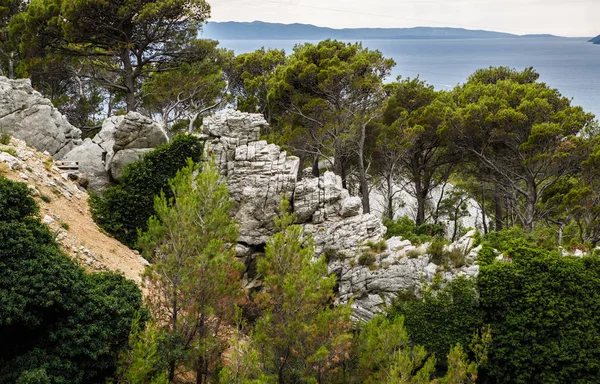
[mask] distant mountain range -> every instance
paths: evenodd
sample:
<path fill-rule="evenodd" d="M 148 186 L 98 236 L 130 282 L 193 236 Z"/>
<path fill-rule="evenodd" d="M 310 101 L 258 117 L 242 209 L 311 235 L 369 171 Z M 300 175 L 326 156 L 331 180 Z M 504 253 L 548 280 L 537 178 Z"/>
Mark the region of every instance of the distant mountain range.
<path fill-rule="evenodd" d="M 552 35 L 521 35 L 481 30 L 472 30 L 457 28 L 419 27 L 411 28 L 366 28 L 336 29 L 304 24 L 281 24 L 256 21 L 254 22 L 209 22 L 204 26 L 203 37 L 211 39 L 234 40 L 320 40 L 329 38 L 343 40 L 382 40 L 405 39 L 470 39 L 493 38 L 557 37 Z"/>
<path fill-rule="evenodd" d="M 594 44 L 600 44 L 600 35 L 594 38 L 589 40 L 589 42 L 592 42 Z"/>

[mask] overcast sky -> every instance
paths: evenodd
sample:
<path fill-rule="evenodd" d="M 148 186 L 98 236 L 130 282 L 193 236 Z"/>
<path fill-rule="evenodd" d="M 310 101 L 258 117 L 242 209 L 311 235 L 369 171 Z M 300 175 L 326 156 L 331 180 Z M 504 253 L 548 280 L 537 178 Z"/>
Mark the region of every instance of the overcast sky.
<path fill-rule="evenodd" d="M 371 27 L 387 27 L 442 26 L 492 30 L 518 34 L 535 33 L 548 33 L 565 36 L 595 36 L 600 34 L 600 24 L 598 20 L 600 13 L 600 0 L 208 0 L 212 8 L 211 21 L 263 21 L 283 23 L 303 23 L 336 28 Z"/>

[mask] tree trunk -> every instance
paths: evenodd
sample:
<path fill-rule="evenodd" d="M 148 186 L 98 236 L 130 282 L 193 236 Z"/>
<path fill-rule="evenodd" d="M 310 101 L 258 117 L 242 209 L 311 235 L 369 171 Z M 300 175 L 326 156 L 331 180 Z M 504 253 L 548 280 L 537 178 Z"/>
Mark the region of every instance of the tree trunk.
<path fill-rule="evenodd" d="M 495 231 L 502 231 L 503 227 L 503 218 L 504 220 L 503 206 L 502 197 L 498 186 L 496 183 L 494 194 L 495 216 Z"/>
<path fill-rule="evenodd" d="M 203 384 L 207 375 L 207 370 L 206 368 L 208 363 L 205 358 L 203 349 L 206 344 L 205 339 L 206 333 L 205 326 L 205 322 L 204 315 L 201 315 L 200 323 L 198 327 L 199 331 L 199 337 L 201 341 L 202 346 L 198 352 L 198 358 L 196 364 L 196 384 Z"/>
<path fill-rule="evenodd" d="M 360 186 L 361 196 L 363 208 L 363 213 L 366 214 L 370 213 L 370 209 L 369 188 L 367 179 L 366 174 L 366 170 L 364 162 L 364 147 L 366 136 L 366 125 L 362 124 L 361 126 L 360 139 L 358 145 L 359 174 L 360 182 Z"/>
<path fill-rule="evenodd" d="M 320 176 L 319 167 L 319 156 L 317 155 L 315 155 L 313 159 L 312 173 L 313 177 L 318 177 Z"/>
<path fill-rule="evenodd" d="M 392 178 L 391 174 L 386 175 L 387 193 L 387 202 L 386 215 L 390 220 L 394 220 L 393 199 L 393 185 Z"/>
<path fill-rule="evenodd" d="M 195 127 L 194 126 L 199 116 L 199 113 L 194 113 L 190 115 L 190 119 L 188 127 L 188 133 L 193 133 L 195 129 Z"/>
<path fill-rule="evenodd" d="M 535 202 L 536 204 L 536 190 L 535 186 L 533 182 L 527 182 L 527 191 L 525 211 L 525 217 L 523 225 L 524 229 L 528 232 L 532 232 L 534 228 Z"/>
<path fill-rule="evenodd" d="M 135 93 L 136 89 L 135 82 L 134 70 L 128 50 L 124 50 L 121 54 L 121 58 L 123 62 L 123 68 L 125 73 L 124 78 L 125 85 L 126 91 L 124 91 L 127 110 L 127 112 L 136 112 L 136 106 Z"/>
<path fill-rule="evenodd" d="M 14 79 L 14 55 L 15 55 L 14 51 L 10 53 L 8 67 L 8 76 L 10 79 Z"/>
<path fill-rule="evenodd" d="M 454 217 L 454 225 L 452 238 L 452 242 L 455 242 L 457 237 L 458 229 L 460 205 L 462 205 L 462 201 L 460 201 L 455 208 Z"/>
<path fill-rule="evenodd" d="M 417 214 L 415 224 L 418 226 L 424 224 L 425 220 L 426 198 L 427 200 L 428 190 L 422 186 L 420 182 L 415 182 L 415 186 L 417 205 Z"/>
<path fill-rule="evenodd" d="M 558 245 L 561 246 L 562 246 L 563 238 L 563 234 L 565 225 L 564 223 L 560 223 L 558 226 Z"/>
<path fill-rule="evenodd" d="M 482 217 L 482 221 L 484 232 L 485 235 L 486 233 L 487 235 L 488 231 L 485 202 L 486 198 L 485 191 L 485 185 L 482 181 L 481 186 L 481 198 L 482 202 L 481 205 Z"/>

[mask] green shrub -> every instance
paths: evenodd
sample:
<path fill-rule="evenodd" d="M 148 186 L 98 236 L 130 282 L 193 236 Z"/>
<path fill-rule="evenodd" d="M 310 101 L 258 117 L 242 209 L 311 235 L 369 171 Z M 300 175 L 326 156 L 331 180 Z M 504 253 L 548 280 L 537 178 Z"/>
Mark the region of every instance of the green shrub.
<path fill-rule="evenodd" d="M 69 224 L 65 222 L 61 222 L 60 224 L 61 228 L 66 229 L 64 230 L 69 230 L 70 226 Z"/>
<path fill-rule="evenodd" d="M 390 220 L 388 219 L 384 220 L 384 224 L 387 228 L 385 236 L 386 239 L 397 236 L 399 236 L 410 241 L 414 244 L 422 244 L 432 240 L 434 237 L 443 237 L 445 233 L 445 228 L 442 223 L 434 224 L 424 224 L 420 226 L 416 226 L 413 220 L 406 216 L 404 216 L 397 220 Z"/>
<path fill-rule="evenodd" d="M 387 244 L 384 238 L 376 243 L 370 240 L 365 243 L 365 246 L 368 246 L 373 252 L 378 253 L 384 252 L 387 248 Z"/>
<path fill-rule="evenodd" d="M 418 235 L 423 235 L 431 237 L 445 237 L 445 226 L 441 223 L 436 224 L 423 224 L 414 228 L 414 233 Z"/>
<path fill-rule="evenodd" d="M 556 253 L 526 246 L 510 249 L 511 263 L 494 263 L 480 269 L 478 280 L 481 307 L 485 313 L 485 322 L 490 324 L 494 334 L 487 365 L 480 375 L 481 382 L 496 383 L 596 383 L 600 374 L 600 260 L 596 257 L 575 258 L 561 256 Z"/>
<path fill-rule="evenodd" d="M 439 266 L 445 264 L 447 259 L 444 250 L 445 242 L 441 239 L 434 239 L 429 246 L 426 253 L 431 256 L 430 261 L 431 262 Z"/>
<path fill-rule="evenodd" d="M 480 266 L 484 266 L 492 264 L 497 256 L 495 249 L 488 243 L 484 242 L 481 249 L 478 253 L 477 259 L 478 263 Z"/>
<path fill-rule="evenodd" d="M 46 203 L 50 203 L 51 202 L 51 198 L 49 196 L 42 194 L 40 194 L 40 199 Z"/>
<path fill-rule="evenodd" d="M 169 179 L 173 178 L 179 169 L 184 167 L 189 157 L 195 162 L 200 161 L 203 151 L 203 144 L 197 137 L 186 135 L 178 135 L 170 143 L 158 147 L 144 156 L 141 161 L 129 165 L 125 168 L 120 184 L 109 188 L 103 192 L 102 196 L 93 195 L 90 200 L 90 205 L 93 218 L 101 228 L 128 246 L 134 247 L 137 239 L 138 229 L 147 230 L 147 221 L 154 213 L 154 197 L 164 191 L 168 198 L 172 193 L 168 185 Z"/>
<path fill-rule="evenodd" d="M 0 131 L 0 144 L 6 145 L 10 144 L 11 136 L 10 134 L 6 132 Z"/>
<path fill-rule="evenodd" d="M 359 257 L 358 261 L 359 265 L 364 266 L 372 266 L 376 261 L 376 255 L 370 251 L 364 251 Z"/>
<path fill-rule="evenodd" d="M 417 300 L 415 296 L 411 297 L 406 295 L 391 308 L 389 314 L 390 318 L 400 315 L 404 315 L 406 327 L 412 343 L 423 345 L 430 352 L 435 353 L 438 363 L 438 367 L 446 367 L 446 356 L 449 350 L 458 343 L 468 346 L 471 340 L 473 333 L 483 325 L 483 314 L 479 308 L 479 303 L 475 280 L 462 277 L 450 281 L 444 288 L 438 289 L 431 287 L 424 291 L 421 299 Z"/>
<path fill-rule="evenodd" d="M 101 383 L 114 373 L 118 354 L 127 346 L 129 333 L 134 315 L 140 309 L 142 302 L 141 292 L 135 283 L 116 273 L 88 274 L 61 251 L 52 234 L 36 215 L 38 208 L 26 185 L 0 178 L 0 339 L 2 343 L 0 350 L 0 383 Z"/>
<path fill-rule="evenodd" d="M 339 260 L 341 259 L 341 255 L 337 250 L 330 248 L 326 248 L 323 253 L 324 256 L 327 263 L 330 263 L 334 261 Z"/>

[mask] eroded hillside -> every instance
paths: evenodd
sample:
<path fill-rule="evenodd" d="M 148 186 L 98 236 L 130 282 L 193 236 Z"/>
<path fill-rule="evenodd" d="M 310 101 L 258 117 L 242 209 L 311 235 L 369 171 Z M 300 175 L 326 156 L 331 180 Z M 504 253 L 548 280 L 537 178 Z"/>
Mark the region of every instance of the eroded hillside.
<path fill-rule="evenodd" d="M 120 272 L 126 277 L 140 283 L 140 277 L 146 262 L 137 252 L 131 250 L 116 240 L 106 235 L 92 220 L 87 201 L 90 195 L 79 185 L 80 181 L 70 179 L 68 171 L 60 170 L 49 155 L 40 153 L 21 140 L 11 138 L 9 145 L 0 145 L 0 175 L 12 180 L 27 183 L 40 206 L 40 217 L 56 234 L 57 239 L 66 253 L 90 271 L 99 271 L 108 270 Z"/>

